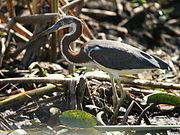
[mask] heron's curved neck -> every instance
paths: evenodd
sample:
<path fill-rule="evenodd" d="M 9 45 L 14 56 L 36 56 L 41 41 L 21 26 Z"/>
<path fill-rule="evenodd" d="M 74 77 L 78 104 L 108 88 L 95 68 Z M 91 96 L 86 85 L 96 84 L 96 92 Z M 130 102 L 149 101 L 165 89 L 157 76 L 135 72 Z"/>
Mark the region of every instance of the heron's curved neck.
<path fill-rule="evenodd" d="M 71 27 L 73 28 L 72 32 L 69 33 L 65 35 L 62 39 L 60 44 L 61 52 L 65 59 L 69 62 L 73 64 L 82 65 L 80 64 L 85 63 L 89 61 L 89 59 L 82 49 L 78 52 L 76 52 L 72 51 L 71 46 L 70 48 L 70 43 L 74 41 L 80 37 L 82 33 L 82 27 L 81 22 L 80 22 L 77 20 L 75 20 L 74 23 L 72 23 Z"/>

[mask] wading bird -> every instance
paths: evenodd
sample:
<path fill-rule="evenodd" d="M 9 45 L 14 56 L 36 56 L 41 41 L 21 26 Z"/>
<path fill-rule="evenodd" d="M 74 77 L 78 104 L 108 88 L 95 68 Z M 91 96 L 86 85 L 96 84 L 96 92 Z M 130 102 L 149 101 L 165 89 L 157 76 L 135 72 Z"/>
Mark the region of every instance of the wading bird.
<path fill-rule="evenodd" d="M 36 39 L 55 31 L 71 27 L 72 31 L 69 33 L 64 35 L 60 42 L 60 46 L 61 52 L 64 57 L 69 63 L 80 66 L 85 66 L 89 67 L 98 68 L 108 73 L 110 77 L 112 85 L 113 95 L 113 102 L 114 112 L 113 119 L 116 120 L 120 108 L 124 101 L 126 96 L 124 92 L 120 82 L 119 75 L 123 75 L 136 74 L 143 71 L 147 69 L 170 69 L 169 65 L 159 58 L 155 56 L 146 53 L 130 45 L 123 43 L 115 41 L 107 40 L 93 40 L 86 42 L 83 46 L 78 52 L 74 52 L 70 47 L 70 43 L 74 41 L 81 36 L 83 27 L 83 22 L 79 19 L 75 17 L 71 16 L 66 16 L 61 18 L 58 22 L 46 30 L 41 33 L 36 35 L 32 40 Z M 119 99 L 116 88 L 115 87 L 115 81 L 116 81 L 120 89 L 121 95 Z"/>

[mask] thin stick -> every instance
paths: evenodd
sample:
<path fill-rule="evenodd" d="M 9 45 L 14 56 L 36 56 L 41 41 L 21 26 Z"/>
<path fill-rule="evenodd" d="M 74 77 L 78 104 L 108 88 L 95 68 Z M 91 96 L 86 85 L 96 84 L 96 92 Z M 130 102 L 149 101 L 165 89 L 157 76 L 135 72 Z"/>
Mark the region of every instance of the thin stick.
<path fill-rule="evenodd" d="M 118 131 L 151 131 L 166 130 L 171 129 L 180 128 L 180 125 L 130 125 L 132 126 L 126 125 L 122 125 L 120 126 L 95 126 L 94 128 L 99 131 L 101 132 L 105 132 Z"/>
<path fill-rule="evenodd" d="M 156 88 L 169 89 L 180 90 L 180 84 L 169 83 L 165 82 L 158 82 L 153 80 L 147 79 L 137 78 L 124 76 L 120 76 L 121 83 L 123 84 L 127 84 L 131 86 L 145 87 L 152 88 Z M 95 79 L 103 81 L 110 81 L 110 79 L 109 74 L 108 76 L 105 72 L 99 71 L 94 71 L 92 72 L 87 72 L 85 75 L 86 78 L 91 79 Z"/>
<path fill-rule="evenodd" d="M 132 108 L 134 105 L 135 101 L 133 100 L 129 106 L 125 114 L 124 115 L 123 119 L 121 123 L 121 125 L 124 125 L 126 122 L 129 114 L 132 109 Z"/>
<path fill-rule="evenodd" d="M 136 78 L 132 78 L 124 76 L 125 77 L 120 77 L 122 85 L 123 84 L 127 84 L 131 86 L 145 87 L 154 88 L 160 88 L 167 89 L 180 90 L 180 84 L 169 83 L 165 82 L 159 82 L 151 80 L 148 80 Z M 74 79 L 72 78 L 57 78 L 41 77 L 33 77 L 31 78 L 14 78 L 0 79 L 0 84 L 15 83 L 49 83 L 64 83 L 68 84 L 71 79 Z M 110 79 L 109 75 L 105 74 L 104 72 L 100 74 L 101 73 L 96 73 L 96 71 L 92 72 L 90 72 L 83 77 L 86 77 L 88 79 L 95 79 L 103 81 L 110 81 Z"/>
<path fill-rule="evenodd" d="M 13 0 L 7 0 L 7 7 L 9 14 L 9 15 L 11 18 L 15 16 L 16 16 L 15 11 L 14 5 L 13 4 Z"/>
<path fill-rule="evenodd" d="M 137 122 L 136 121 L 136 125 L 140 125 L 142 119 L 146 112 L 153 107 L 157 105 L 158 104 L 151 104 L 150 106 L 146 107 L 140 115 Z"/>
<path fill-rule="evenodd" d="M 0 101 L 0 108 L 3 108 L 11 106 L 15 104 L 16 104 L 26 101 L 33 99 L 31 98 L 36 98 L 48 93 L 53 93 L 51 92 L 58 91 L 59 89 L 59 85 L 49 85 L 51 86 L 47 86 L 39 88 L 29 91 L 22 93 L 21 93 L 11 96 L 7 99 Z"/>
<path fill-rule="evenodd" d="M 0 79 L 0 84 L 15 83 L 45 83 L 60 84 L 70 84 L 68 83 L 72 80 L 78 80 L 77 76 L 75 79 L 75 77 L 73 78 L 57 78 L 41 77 L 33 77 L 31 78 L 14 78 Z"/>
<path fill-rule="evenodd" d="M 144 114 L 143 119 L 144 117 L 144 120 L 147 125 L 151 125 L 151 124 L 148 118 L 147 114 Z M 137 106 L 137 107 L 142 113 L 143 109 L 136 101 L 134 101 L 136 106 Z"/>
<path fill-rule="evenodd" d="M 31 8 L 29 0 L 25 0 L 25 2 L 29 11 L 32 16 L 33 14 L 33 12 Z"/>

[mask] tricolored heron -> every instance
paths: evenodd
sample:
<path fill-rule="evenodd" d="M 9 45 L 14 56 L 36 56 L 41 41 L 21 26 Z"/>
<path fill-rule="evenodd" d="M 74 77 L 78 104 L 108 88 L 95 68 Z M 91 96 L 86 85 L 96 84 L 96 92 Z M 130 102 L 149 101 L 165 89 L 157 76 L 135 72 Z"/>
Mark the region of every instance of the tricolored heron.
<path fill-rule="evenodd" d="M 115 41 L 107 40 L 93 40 L 86 42 L 82 48 L 78 52 L 74 52 L 70 47 L 70 43 L 74 41 L 81 36 L 83 27 L 83 22 L 79 19 L 75 17 L 71 16 L 66 16 L 61 18 L 58 22 L 46 30 L 39 34 L 35 36 L 32 40 L 43 36 L 55 31 L 71 27 L 72 31 L 69 33 L 64 35 L 60 42 L 60 46 L 61 52 L 65 59 L 70 63 L 80 66 L 85 66 L 89 67 L 98 68 L 104 71 L 108 72 L 111 80 L 113 93 L 113 102 L 114 112 L 113 119 L 116 119 L 120 108 L 124 101 L 126 96 L 123 90 L 120 82 L 119 75 L 136 74 L 143 71 L 147 69 L 170 69 L 169 65 L 159 58 L 155 56 L 146 53 L 134 47 L 127 44 Z M 121 94 L 120 98 L 118 97 L 116 88 L 115 87 L 115 79 L 119 87 Z"/>

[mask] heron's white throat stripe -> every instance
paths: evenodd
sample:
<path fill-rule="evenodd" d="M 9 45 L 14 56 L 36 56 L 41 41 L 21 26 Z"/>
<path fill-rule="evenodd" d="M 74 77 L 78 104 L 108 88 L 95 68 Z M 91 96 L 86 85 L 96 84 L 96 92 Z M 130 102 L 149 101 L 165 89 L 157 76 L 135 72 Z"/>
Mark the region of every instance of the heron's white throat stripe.
<path fill-rule="evenodd" d="M 66 34 L 67 36 L 70 35 L 74 34 L 76 31 L 76 24 L 74 23 L 70 23 L 72 24 L 66 25 L 67 26 L 62 28 L 64 28 L 71 27 L 72 29 L 72 31 L 70 33 Z M 63 50 L 63 46 L 62 43 L 65 37 L 66 37 L 65 35 L 60 41 L 60 49 Z M 63 52 L 62 50 L 61 52 L 62 54 L 65 59 L 70 63 L 75 64 L 73 63 L 67 58 Z"/>

